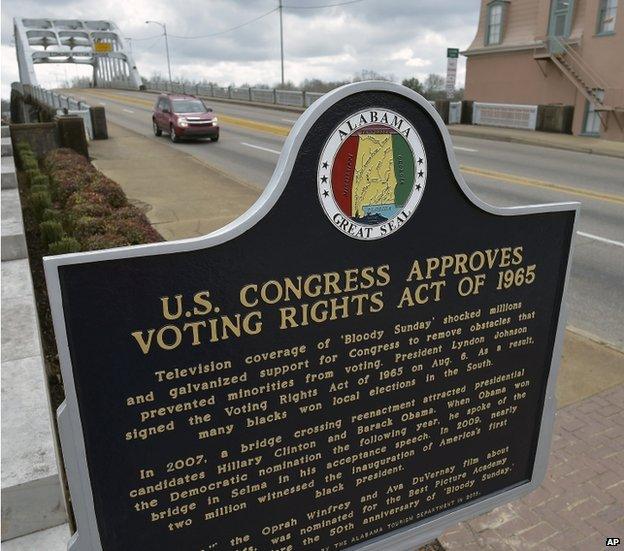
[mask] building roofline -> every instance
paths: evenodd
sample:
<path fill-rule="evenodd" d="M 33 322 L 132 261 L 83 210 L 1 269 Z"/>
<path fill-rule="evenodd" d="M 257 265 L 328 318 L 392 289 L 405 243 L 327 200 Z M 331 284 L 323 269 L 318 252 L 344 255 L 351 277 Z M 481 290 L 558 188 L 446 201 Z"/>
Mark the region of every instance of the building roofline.
<path fill-rule="evenodd" d="M 478 55 L 494 53 L 504 53 L 509 52 L 531 50 L 545 47 L 547 42 L 539 40 L 534 42 L 521 44 L 491 46 L 476 48 L 469 48 L 460 52 L 463 56 L 469 57 L 473 55 Z"/>

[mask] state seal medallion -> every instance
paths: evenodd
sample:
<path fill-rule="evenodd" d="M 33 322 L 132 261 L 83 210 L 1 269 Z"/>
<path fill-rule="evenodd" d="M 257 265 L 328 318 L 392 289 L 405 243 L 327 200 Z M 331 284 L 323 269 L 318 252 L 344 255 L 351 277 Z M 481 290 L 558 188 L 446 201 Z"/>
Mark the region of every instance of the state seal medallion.
<path fill-rule="evenodd" d="M 423 195 L 427 177 L 427 162 L 422 140 L 413 125 L 398 113 L 386 109 L 372 108 L 357 112 L 346 119 L 336 128 L 325 144 L 319 161 L 317 183 L 320 202 L 327 216 L 336 228 L 352 238 L 363 240 L 374 240 L 389 236 L 402 227 L 415 211 Z"/>

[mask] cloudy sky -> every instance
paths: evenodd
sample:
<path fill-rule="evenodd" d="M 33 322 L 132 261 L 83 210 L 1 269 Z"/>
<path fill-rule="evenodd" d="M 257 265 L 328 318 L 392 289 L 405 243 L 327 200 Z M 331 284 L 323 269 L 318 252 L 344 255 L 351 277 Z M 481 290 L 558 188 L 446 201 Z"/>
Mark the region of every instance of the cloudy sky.
<path fill-rule="evenodd" d="M 179 76 L 195 80 L 203 78 L 225 84 L 259 83 L 274 84 L 280 81 L 279 48 L 279 17 L 276 8 L 278 0 L 106 0 L 3 0 L 1 41 L 2 97 L 7 97 L 10 83 L 18 78 L 13 41 L 12 17 L 29 17 L 111 19 L 116 22 L 126 37 L 131 37 L 136 62 L 141 74 L 148 77 L 156 72 L 166 73 L 164 42 L 159 26 L 144 24 L 147 19 L 165 22 L 170 36 L 170 46 L 174 78 Z M 467 48 L 475 34 L 480 0 L 359 0 L 340 6 L 310 9 L 314 7 L 344 2 L 349 0 L 284 0 L 285 69 L 286 79 L 298 83 L 307 77 L 334 80 L 346 79 L 365 68 L 393 76 L 398 80 L 413 76 L 423 79 L 429 72 L 446 73 L 446 47 Z M 57 64 L 36 67 L 39 83 L 53 88 L 72 76 L 90 74 L 90 68 Z M 221 32 L 263 15 L 267 15 L 236 30 L 210 37 L 191 39 L 177 37 L 196 37 Z M 460 59 L 458 85 L 464 85 L 464 60 Z"/>

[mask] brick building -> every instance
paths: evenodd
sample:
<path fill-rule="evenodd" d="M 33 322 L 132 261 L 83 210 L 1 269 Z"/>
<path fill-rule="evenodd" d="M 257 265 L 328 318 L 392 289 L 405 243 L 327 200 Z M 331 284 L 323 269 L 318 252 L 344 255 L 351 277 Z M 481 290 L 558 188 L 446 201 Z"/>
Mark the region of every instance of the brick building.
<path fill-rule="evenodd" d="M 463 52 L 467 59 L 465 98 L 479 102 L 542 105 L 562 105 L 573 106 L 572 124 L 571 129 L 574 134 L 595 136 L 624 141 L 624 9 L 622 0 L 482 0 L 477 34 L 469 48 Z"/>

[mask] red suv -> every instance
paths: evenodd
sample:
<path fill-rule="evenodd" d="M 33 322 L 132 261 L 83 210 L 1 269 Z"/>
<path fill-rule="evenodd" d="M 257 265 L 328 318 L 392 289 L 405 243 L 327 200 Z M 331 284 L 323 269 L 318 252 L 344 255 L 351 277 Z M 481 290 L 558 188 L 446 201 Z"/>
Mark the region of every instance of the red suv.
<path fill-rule="evenodd" d="M 171 141 L 176 142 L 183 138 L 193 138 L 208 137 L 215 142 L 219 140 L 219 131 L 218 120 L 211 108 L 206 107 L 202 101 L 195 96 L 185 95 L 161 94 L 155 104 L 152 118 L 154 134 L 161 137 L 163 131 L 169 134 Z"/>

